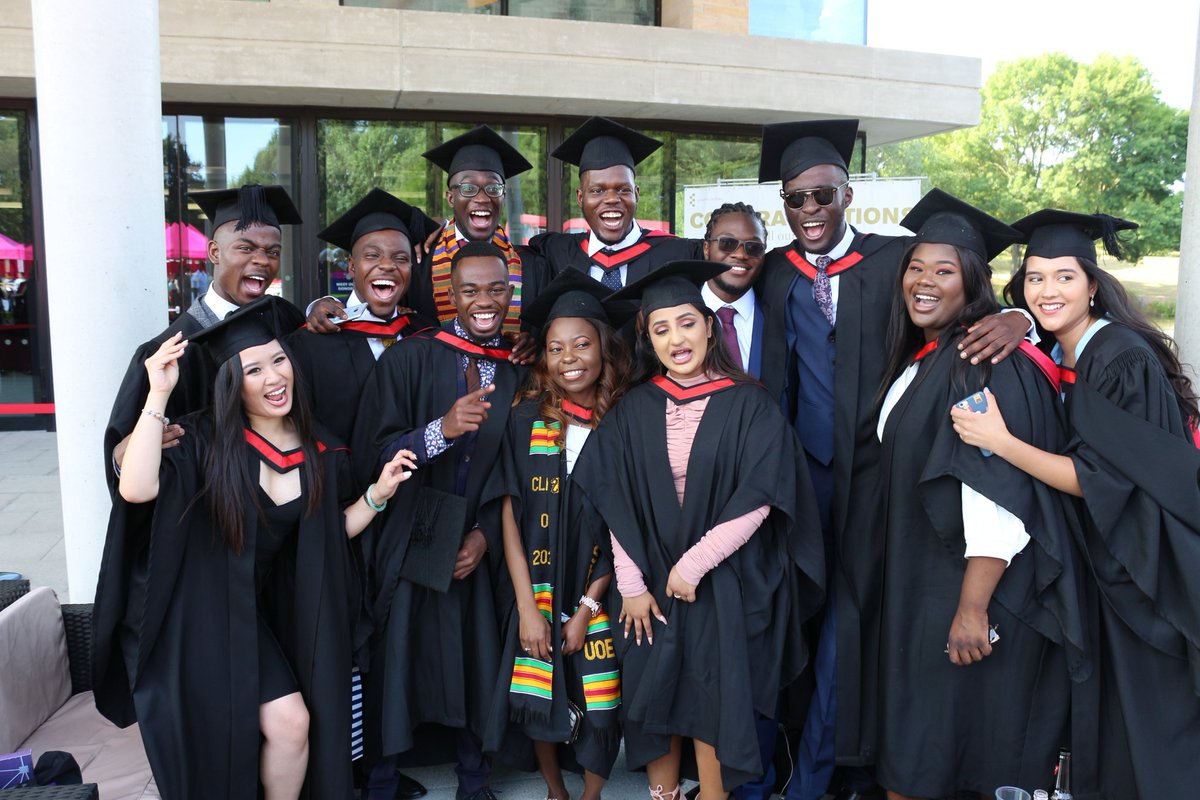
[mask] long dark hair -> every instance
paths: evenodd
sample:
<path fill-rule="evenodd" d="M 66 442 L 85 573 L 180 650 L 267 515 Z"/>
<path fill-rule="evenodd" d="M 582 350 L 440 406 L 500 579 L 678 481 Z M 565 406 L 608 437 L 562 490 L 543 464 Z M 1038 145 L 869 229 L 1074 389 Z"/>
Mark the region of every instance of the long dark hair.
<path fill-rule="evenodd" d="M 601 355 L 601 371 L 596 383 L 595 400 L 591 425 L 594 428 L 627 388 L 630 359 L 628 348 L 624 340 L 610 325 L 603 321 L 586 318 L 598 333 L 598 345 Z M 542 347 L 531 370 L 525 387 L 517 396 L 514 405 L 524 399 L 535 398 L 540 400 L 539 412 L 544 420 L 558 422 L 561 427 L 555 441 L 560 447 L 564 446 L 567 427 L 572 422 L 562 407 L 566 395 L 549 374 L 545 345 L 546 325 L 541 336 Z"/>
<path fill-rule="evenodd" d="M 1076 261 L 1095 290 L 1094 305 L 1088 311 L 1093 320 L 1106 317 L 1133 330 L 1145 341 L 1157 358 L 1170 382 L 1180 408 L 1187 420 L 1200 420 L 1200 409 L 1193 385 L 1183 370 L 1175 341 L 1150 322 L 1129 296 L 1121 282 L 1099 266 L 1096 261 L 1075 256 Z M 1027 256 L 1004 288 L 1004 297 L 1009 305 L 1031 311 L 1024 295 L 1024 287 L 1028 260 Z M 1039 323 L 1039 332 L 1046 341 L 1054 341 L 1053 335 L 1043 330 Z"/>
<path fill-rule="evenodd" d="M 875 407 L 878 412 L 891 384 L 909 364 L 914 354 L 925 342 L 925 332 L 911 321 L 903 295 L 903 279 L 914 252 L 920 243 L 914 242 L 903 253 L 894 284 L 887 333 L 887 348 L 888 356 L 885 377 L 876 394 Z M 966 304 L 946 330 L 952 336 L 940 342 L 939 347 L 947 345 L 961 337 L 964 328 L 1000 310 L 991 281 L 991 270 L 984 258 L 973 251 L 954 246 L 960 267 Z M 960 358 L 953 379 L 958 387 L 967 392 L 965 376 L 968 362 Z M 990 363 L 982 362 L 978 365 L 984 384 L 990 376 Z"/>
<path fill-rule="evenodd" d="M 244 504 L 247 491 L 260 518 L 264 512 L 254 489 L 258 484 L 257 460 L 249 457 L 243 432 L 248 423 L 243 409 L 242 396 L 243 375 L 240 355 L 236 355 L 219 366 L 215 380 L 211 412 L 208 416 L 210 446 L 204 460 L 204 486 L 201 493 L 208 507 L 221 539 L 236 554 L 243 550 L 245 529 Z M 292 396 L 292 405 L 287 417 L 297 433 L 305 460 L 302 476 L 309 499 L 306 513 L 312 514 L 319 508 L 323 486 L 323 473 L 319 463 L 314 420 L 308 400 L 308 392 L 288 346 L 279 339 L 279 344 L 293 365 L 293 380 L 289 390 Z"/>
<path fill-rule="evenodd" d="M 755 379 L 739 367 L 733 360 L 720 333 L 720 324 L 714 312 L 702 303 L 696 307 L 707 321 L 711 332 L 708 338 L 707 349 L 703 367 L 707 373 L 729 378 L 740 383 L 758 383 Z M 650 340 L 647 321 L 643 313 L 639 311 L 637 322 L 636 364 L 633 384 L 639 384 L 666 373 L 666 369 L 659 359 Z"/>

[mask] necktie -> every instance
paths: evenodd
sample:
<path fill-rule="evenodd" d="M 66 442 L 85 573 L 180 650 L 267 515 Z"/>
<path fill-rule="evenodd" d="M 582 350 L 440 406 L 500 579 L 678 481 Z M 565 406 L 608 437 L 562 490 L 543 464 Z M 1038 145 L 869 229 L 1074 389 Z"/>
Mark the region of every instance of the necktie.
<path fill-rule="evenodd" d="M 831 326 L 835 325 L 836 318 L 833 303 L 831 279 L 826 271 L 832 260 L 827 256 L 822 255 L 817 258 L 816 265 L 817 273 L 814 279 L 813 288 L 813 296 L 816 303 Z"/>
<path fill-rule="evenodd" d="M 620 265 L 612 267 L 601 267 L 603 271 L 601 282 L 603 286 L 614 292 L 622 288 L 620 272 Z M 612 248 L 605 247 L 600 251 L 606 255 L 611 255 L 613 252 Z"/>
<path fill-rule="evenodd" d="M 474 358 L 468 358 L 466 370 L 466 386 L 468 394 L 481 388 L 481 378 L 478 366 L 478 360 Z"/>
<path fill-rule="evenodd" d="M 744 369 L 736 330 L 733 321 L 735 310 L 732 306 L 727 305 L 718 309 L 716 313 L 721 325 L 722 337 L 733 360 L 738 367 Z"/>

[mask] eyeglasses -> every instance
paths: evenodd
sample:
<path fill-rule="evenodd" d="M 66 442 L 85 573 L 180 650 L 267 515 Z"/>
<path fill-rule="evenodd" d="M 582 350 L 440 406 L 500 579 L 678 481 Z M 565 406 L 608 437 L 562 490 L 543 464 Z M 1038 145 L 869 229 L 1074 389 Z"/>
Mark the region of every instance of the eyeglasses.
<path fill-rule="evenodd" d="M 469 198 L 476 196 L 479 192 L 482 189 L 488 197 L 495 198 L 500 198 L 504 196 L 506 189 L 505 184 L 501 183 L 492 183 L 481 186 L 476 184 L 463 182 L 465 183 L 453 184 L 449 188 L 454 191 L 456 188 L 462 197 Z"/>
<path fill-rule="evenodd" d="M 784 199 L 787 206 L 794 209 L 802 208 L 810 196 L 821 206 L 828 206 L 833 202 L 839 191 L 849 184 L 848 180 L 837 186 L 826 186 L 808 190 L 796 190 L 789 192 L 780 189 L 780 196 Z"/>
<path fill-rule="evenodd" d="M 765 252 L 765 243 L 755 240 L 742 240 L 729 236 L 721 236 L 714 238 L 705 238 L 706 242 L 715 242 L 722 253 L 731 254 L 737 251 L 739 247 L 743 248 L 747 257 L 754 258 L 762 257 Z"/>

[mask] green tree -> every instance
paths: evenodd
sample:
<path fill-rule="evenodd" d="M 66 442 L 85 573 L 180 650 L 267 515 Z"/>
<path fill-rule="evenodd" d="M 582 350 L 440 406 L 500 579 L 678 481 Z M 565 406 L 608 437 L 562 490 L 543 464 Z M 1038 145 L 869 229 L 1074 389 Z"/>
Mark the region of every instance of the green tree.
<path fill-rule="evenodd" d="M 1091 64 L 1082 64 L 1062 54 L 1052 53 L 1002 64 L 982 87 L 980 123 L 976 127 L 915 141 L 875 148 L 870 153 L 871 169 L 885 176 L 924 175 L 930 182 L 1010 222 L 1043 207 L 1105 212 L 1139 221 L 1143 227 L 1126 241 L 1127 256 L 1134 260 L 1147 254 L 1177 250 L 1180 235 L 1182 199 L 1180 188 L 1186 155 L 1187 112 L 1163 104 L 1146 69 L 1134 58 L 1102 55 Z"/>

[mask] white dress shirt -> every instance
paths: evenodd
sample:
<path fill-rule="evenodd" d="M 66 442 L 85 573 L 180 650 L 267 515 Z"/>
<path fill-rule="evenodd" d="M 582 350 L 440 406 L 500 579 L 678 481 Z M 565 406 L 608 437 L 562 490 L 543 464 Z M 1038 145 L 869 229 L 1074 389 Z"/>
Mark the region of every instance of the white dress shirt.
<path fill-rule="evenodd" d="M 603 249 L 610 248 L 616 251 L 636 244 L 644 232 L 640 225 L 635 219 L 630 230 L 624 238 L 616 244 L 607 244 L 593 233 L 589 232 L 586 242 L 588 257 L 593 257 Z M 605 271 L 600 267 L 592 264 L 588 272 L 589 276 L 598 281 L 602 280 Z M 618 269 L 622 286 L 627 285 L 627 265 L 623 264 Z"/>
<path fill-rule="evenodd" d="M 223 319 L 229 314 L 238 309 L 239 307 L 220 296 L 215 289 L 215 283 L 211 283 L 204 296 L 204 302 L 218 319 Z"/>
<path fill-rule="evenodd" d="M 745 368 L 749 369 L 754 321 L 754 316 L 756 312 L 756 296 L 753 288 L 731 303 L 727 303 L 717 296 L 709 286 L 707 281 L 701 286 L 701 294 L 706 305 L 715 313 L 720 309 L 727 306 L 734 308 L 733 325 L 737 335 L 738 345 L 742 363 Z"/>
<path fill-rule="evenodd" d="M 847 223 L 843 238 L 826 253 L 821 254 L 805 251 L 804 256 L 815 268 L 818 259 L 823 255 L 829 257 L 831 261 L 836 261 L 847 254 L 853 241 L 855 234 L 854 229 Z M 839 275 L 830 276 L 833 312 L 835 323 L 837 316 L 837 307 L 839 296 Z"/>

